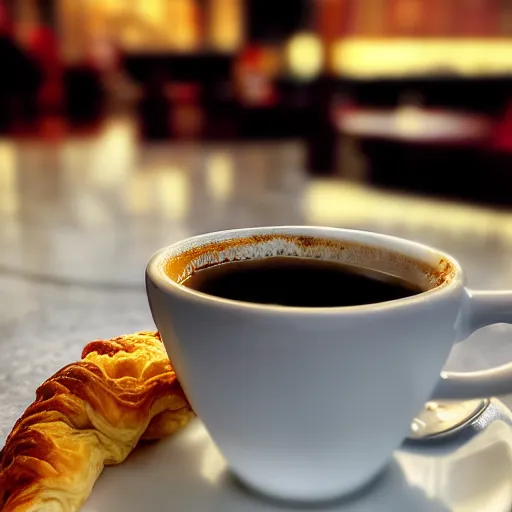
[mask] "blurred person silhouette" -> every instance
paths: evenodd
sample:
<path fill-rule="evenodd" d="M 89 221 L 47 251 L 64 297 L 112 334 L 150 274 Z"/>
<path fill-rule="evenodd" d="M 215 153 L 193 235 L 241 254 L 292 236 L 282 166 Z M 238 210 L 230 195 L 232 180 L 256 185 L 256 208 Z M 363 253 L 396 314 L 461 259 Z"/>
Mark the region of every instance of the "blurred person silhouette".
<path fill-rule="evenodd" d="M 15 124 L 34 121 L 37 113 L 37 95 L 40 84 L 41 76 L 37 65 L 15 40 L 13 34 L 13 23 L 4 5 L 0 2 L 0 64 L 2 68 L 0 84 L 0 131 L 4 132 L 13 128 Z"/>

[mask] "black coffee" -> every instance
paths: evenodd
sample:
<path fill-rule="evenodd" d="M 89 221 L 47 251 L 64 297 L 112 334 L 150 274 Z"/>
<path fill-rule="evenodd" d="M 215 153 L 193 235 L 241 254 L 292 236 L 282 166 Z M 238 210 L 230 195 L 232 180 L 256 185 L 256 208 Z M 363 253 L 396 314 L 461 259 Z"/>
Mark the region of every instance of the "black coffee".
<path fill-rule="evenodd" d="M 183 286 L 208 294 L 223 298 L 246 302 L 301 307 L 333 307 L 369 304 L 398 299 L 422 293 L 420 288 L 402 279 L 381 272 L 320 260 L 285 257 L 275 257 L 259 260 L 250 260 L 220 264 L 197 271 L 183 282 Z"/>

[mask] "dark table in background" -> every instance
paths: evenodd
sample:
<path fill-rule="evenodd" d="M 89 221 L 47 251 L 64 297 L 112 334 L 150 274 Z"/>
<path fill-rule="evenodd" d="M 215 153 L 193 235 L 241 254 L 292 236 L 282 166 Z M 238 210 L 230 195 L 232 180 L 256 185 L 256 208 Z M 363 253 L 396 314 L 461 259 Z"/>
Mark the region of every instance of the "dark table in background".
<path fill-rule="evenodd" d="M 354 108 L 337 112 L 336 121 L 342 135 L 356 139 L 367 163 L 367 179 L 374 185 L 411 192 L 507 207 L 512 207 L 512 196 L 509 192 L 512 182 L 512 155 L 496 151 L 491 144 L 494 123 L 486 116 L 453 111 L 416 108 L 412 107 L 402 107 L 397 109 L 381 110 Z M 511 172 L 506 172 L 509 165 Z"/>

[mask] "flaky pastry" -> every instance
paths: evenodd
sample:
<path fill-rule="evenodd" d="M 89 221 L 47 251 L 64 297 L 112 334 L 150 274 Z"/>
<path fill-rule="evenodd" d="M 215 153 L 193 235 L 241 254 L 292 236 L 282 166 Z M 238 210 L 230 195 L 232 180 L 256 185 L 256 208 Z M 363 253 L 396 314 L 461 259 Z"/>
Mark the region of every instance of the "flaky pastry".
<path fill-rule="evenodd" d="M 39 387 L 34 401 L 15 424 L 0 454 L 0 512 L 69 512 L 78 510 L 88 497 L 104 466 L 118 464 L 125 460 L 141 438 L 156 439 L 169 435 L 186 425 L 194 415 L 172 368 L 158 333 L 152 332 L 142 332 L 115 338 L 107 341 L 95 341 L 88 344 L 83 351 L 82 360 L 64 367 Z"/>

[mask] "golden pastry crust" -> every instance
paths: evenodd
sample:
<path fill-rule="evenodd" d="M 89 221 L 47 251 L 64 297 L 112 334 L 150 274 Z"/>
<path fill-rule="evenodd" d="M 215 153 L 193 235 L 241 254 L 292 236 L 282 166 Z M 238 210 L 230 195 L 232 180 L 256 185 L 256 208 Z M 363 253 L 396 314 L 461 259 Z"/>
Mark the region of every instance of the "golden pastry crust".
<path fill-rule="evenodd" d="M 158 333 L 152 332 L 142 332 L 115 338 L 107 341 L 95 341 L 88 344 L 83 351 L 82 360 L 64 367 L 39 387 L 34 401 L 15 424 L 0 454 L 0 512 L 70 512 L 78 510 L 88 497 L 96 480 L 105 466 L 117 464 L 125 460 L 141 438 L 156 439 L 169 435 L 186 425 L 194 415 L 171 366 Z"/>

